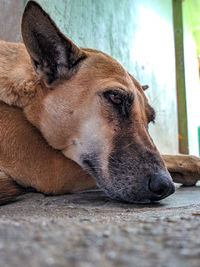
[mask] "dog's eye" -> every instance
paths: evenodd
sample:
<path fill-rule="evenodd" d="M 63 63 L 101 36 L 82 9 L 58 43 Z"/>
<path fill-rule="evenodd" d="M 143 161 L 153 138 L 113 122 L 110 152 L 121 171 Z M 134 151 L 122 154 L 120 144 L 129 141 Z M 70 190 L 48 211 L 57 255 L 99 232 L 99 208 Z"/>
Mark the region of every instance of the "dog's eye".
<path fill-rule="evenodd" d="M 133 96 L 134 95 L 122 92 L 121 92 L 118 90 L 106 90 L 103 95 L 107 100 L 110 103 L 114 106 L 115 110 L 117 110 L 120 115 L 124 116 L 129 117 L 129 116 L 131 112 L 131 108 L 133 101 Z"/>
<path fill-rule="evenodd" d="M 123 103 L 123 95 L 119 92 L 117 91 L 109 90 L 104 92 L 104 97 L 110 102 L 115 105 L 122 105 Z"/>
<path fill-rule="evenodd" d="M 109 97 L 110 99 L 113 103 L 118 105 L 122 104 L 122 100 L 119 96 L 112 94 L 110 94 Z"/>

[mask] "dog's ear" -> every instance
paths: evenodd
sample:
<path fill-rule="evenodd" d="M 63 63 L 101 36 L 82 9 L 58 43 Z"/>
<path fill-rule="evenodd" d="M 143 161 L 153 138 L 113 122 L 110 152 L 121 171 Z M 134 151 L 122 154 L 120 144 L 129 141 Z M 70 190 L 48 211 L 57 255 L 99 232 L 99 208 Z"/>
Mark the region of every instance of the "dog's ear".
<path fill-rule="evenodd" d="M 146 90 L 150 87 L 147 85 L 143 85 L 142 88 L 144 92 Z"/>
<path fill-rule="evenodd" d="M 54 22 L 50 17 L 41 7 L 37 2 L 33 1 L 29 1 L 26 6 L 23 16 L 22 21 L 22 36 L 27 50 L 30 55 L 33 64 L 37 74 L 41 76 L 45 81 L 48 86 L 53 82 L 59 79 L 65 78 L 69 78 L 76 72 L 78 65 L 81 60 L 85 58 L 84 52 L 79 48 L 69 39 L 62 34 Z"/>

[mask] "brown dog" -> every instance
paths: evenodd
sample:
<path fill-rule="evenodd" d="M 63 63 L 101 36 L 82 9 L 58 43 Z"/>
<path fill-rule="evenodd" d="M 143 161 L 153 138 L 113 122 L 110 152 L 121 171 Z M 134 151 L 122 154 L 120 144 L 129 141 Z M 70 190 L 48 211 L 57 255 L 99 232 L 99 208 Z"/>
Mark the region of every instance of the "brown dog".
<path fill-rule="evenodd" d="M 112 198 L 133 202 L 146 202 L 163 199 L 174 192 L 174 185 L 165 165 L 148 132 L 148 124 L 154 121 L 155 115 L 153 108 L 149 105 L 141 86 L 116 60 L 100 51 L 78 47 L 69 39 L 62 34 L 49 16 L 35 1 L 29 1 L 25 9 L 22 21 L 22 34 L 25 45 L 4 42 L 0 42 L 0 101 L 0 154 L 0 203 L 8 202 L 21 193 L 22 188 L 32 187 L 38 191 L 47 194 L 60 194 L 94 187 L 96 183 L 101 188 Z"/>

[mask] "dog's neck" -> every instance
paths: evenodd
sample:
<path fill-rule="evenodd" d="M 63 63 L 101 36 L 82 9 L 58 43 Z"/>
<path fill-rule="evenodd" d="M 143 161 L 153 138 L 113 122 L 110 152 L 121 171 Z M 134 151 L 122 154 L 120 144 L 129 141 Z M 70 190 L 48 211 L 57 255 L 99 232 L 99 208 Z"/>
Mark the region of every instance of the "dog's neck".
<path fill-rule="evenodd" d="M 10 105 L 17 106 L 23 108 L 28 105 L 31 100 L 35 95 L 37 91 L 38 86 L 40 82 L 39 78 L 36 76 L 33 68 L 30 61 L 30 58 L 26 50 L 24 45 L 20 43 L 13 44 L 7 42 L 1 41 L 0 44 L 0 100 Z"/>

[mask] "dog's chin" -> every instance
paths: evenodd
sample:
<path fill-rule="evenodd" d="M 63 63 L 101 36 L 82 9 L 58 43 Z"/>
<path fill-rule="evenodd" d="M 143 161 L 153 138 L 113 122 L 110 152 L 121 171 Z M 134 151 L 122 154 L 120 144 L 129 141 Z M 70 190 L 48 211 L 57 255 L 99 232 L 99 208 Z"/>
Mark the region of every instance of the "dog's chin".
<path fill-rule="evenodd" d="M 109 188 L 109 190 L 107 187 L 100 185 L 102 184 L 98 182 L 98 186 L 104 191 L 107 196 L 114 200 L 118 202 L 123 202 L 123 203 L 140 205 L 150 204 L 153 202 L 149 199 L 144 198 L 144 199 L 140 197 L 136 198 L 131 198 L 125 195 L 124 196 L 120 195 L 114 191 Z"/>
<path fill-rule="evenodd" d="M 146 198 L 141 198 L 143 197 L 139 194 L 132 194 L 132 197 L 128 196 L 128 194 L 126 195 L 122 195 L 118 193 L 120 192 L 113 190 L 113 189 L 112 185 L 105 182 L 107 179 L 98 175 L 97 176 L 93 176 L 95 179 L 99 188 L 111 199 L 115 201 L 124 203 L 129 204 L 135 204 L 137 205 L 142 204 L 140 205 L 150 204 L 156 201 Z"/>

